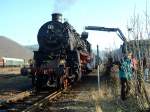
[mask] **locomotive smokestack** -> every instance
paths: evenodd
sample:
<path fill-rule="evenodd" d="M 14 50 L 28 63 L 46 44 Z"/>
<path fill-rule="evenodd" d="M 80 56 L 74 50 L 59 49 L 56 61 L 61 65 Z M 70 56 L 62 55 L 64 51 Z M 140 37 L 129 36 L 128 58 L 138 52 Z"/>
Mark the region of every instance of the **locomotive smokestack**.
<path fill-rule="evenodd" d="M 53 13 L 52 16 L 52 21 L 62 22 L 62 14 L 60 13 Z"/>

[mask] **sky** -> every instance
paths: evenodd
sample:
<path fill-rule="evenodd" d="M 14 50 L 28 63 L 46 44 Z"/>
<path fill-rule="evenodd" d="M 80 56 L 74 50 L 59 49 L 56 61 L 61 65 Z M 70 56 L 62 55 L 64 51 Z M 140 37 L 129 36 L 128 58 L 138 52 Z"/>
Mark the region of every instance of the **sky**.
<path fill-rule="evenodd" d="M 146 5 L 146 0 L 0 0 L 0 34 L 1 36 L 5 36 L 23 45 L 30 45 L 37 44 L 37 34 L 40 27 L 46 22 L 51 20 L 51 14 L 55 12 L 59 12 L 63 14 L 63 18 L 67 19 L 70 24 L 81 34 L 82 31 L 85 31 L 84 27 L 87 26 L 94 26 L 111 27 L 120 28 L 126 37 L 127 35 L 127 25 L 134 13 L 134 12 L 139 13 L 144 13 Z M 96 45 L 99 45 L 100 50 L 104 50 L 110 48 L 118 48 L 122 42 L 120 38 L 115 34 L 117 33 L 100 32 L 96 31 L 87 31 L 89 32 L 89 36 L 88 41 L 92 44 L 92 48 L 96 48 Z M 150 4 L 149 0 L 147 0 L 148 12 L 149 14 L 150 8 L 149 6 Z"/>

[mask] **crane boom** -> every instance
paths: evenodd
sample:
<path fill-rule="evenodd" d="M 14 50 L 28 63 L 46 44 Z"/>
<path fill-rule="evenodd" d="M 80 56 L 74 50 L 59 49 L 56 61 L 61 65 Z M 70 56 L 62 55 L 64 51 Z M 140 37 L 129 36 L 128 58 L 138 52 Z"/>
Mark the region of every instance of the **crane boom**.
<path fill-rule="evenodd" d="M 126 42 L 126 38 L 122 32 L 119 28 L 109 28 L 96 26 L 87 26 L 86 25 L 85 30 L 89 30 L 102 31 L 113 32 L 117 32 L 118 36 L 120 37 L 123 42 Z"/>

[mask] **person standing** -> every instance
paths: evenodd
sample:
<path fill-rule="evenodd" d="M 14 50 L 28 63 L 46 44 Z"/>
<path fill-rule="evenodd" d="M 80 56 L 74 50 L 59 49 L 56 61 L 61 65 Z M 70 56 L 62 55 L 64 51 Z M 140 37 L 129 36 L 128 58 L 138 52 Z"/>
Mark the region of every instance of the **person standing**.
<path fill-rule="evenodd" d="M 131 61 L 132 71 L 135 72 L 137 71 L 137 67 L 138 63 L 136 58 L 135 58 L 133 54 L 131 56 Z"/>
<path fill-rule="evenodd" d="M 110 79 L 111 83 L 111 91 L 115 99 L 119 94 L 119 85 L 120 87 L 119 83 L 120 79 L 119 81 L 119 68 L 117 64 L 113 64 L 113 67 L 111 69 L 111 81 Z"/>
<path fill-rule="evenodd" d="M 149 69 L 148 58 L 147 60 L 146 56 L 144 56 L 143 61 L 143 66 L 144 76 L 144 80 L 147 81 L 148 81 L 149 73 Z"/>
<path fill-rule="evenodd" d="M 130 85 L 132 74 L 132 66 L 131 59 L 132 53 L 129 53 L 128 55 L 124 57 L 121 61 L 120 67 L 119 74 L 121 85 L 121 98 L 122 100 L 126 100 L 130 90 L 130 86 L 132 85 Z"/>
<path fill-rule="evenodd" d="M 144 71 L 144 80 L 147 81 L 148 81 L 149 77 L 149 69 L 148 65 L 146 65 Z"/>

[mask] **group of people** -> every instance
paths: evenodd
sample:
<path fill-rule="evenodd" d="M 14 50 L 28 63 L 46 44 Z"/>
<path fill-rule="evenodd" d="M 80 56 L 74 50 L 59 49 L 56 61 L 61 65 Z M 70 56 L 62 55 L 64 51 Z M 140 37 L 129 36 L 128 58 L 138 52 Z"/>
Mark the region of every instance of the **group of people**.
<path fill-rule="evenodd" d="M 119 70 L 119 73 L 121 85 L 121 98 L 122 100 L 126 100 L 131 88 L 131 83 L 133 78 L 137 80 L 139 84 L 140 85 L 137 85 L 139 89 L 138 91 L 141 91 L 140 88 L 142 81 L 148 81 L 149 77 L 149 63 L 146 57 L 144 55 L 144 58 L 138 60 L 134 57 L 132 53 L 128 53 L 128 55 L 124 57 L 122 61 L 121 62 Z"/>
<path fill-rule="evenodd" d="M 131 83 L 134 76 L 135 76 L 141 80 L 145 74 L 147 75 L 149 74 L 148 70 L 149 70 L 147 66 L 144 66 L 144 59 L 142 62 L 140 59 L 140 61 L 135 58 L 132 53 L 128 53 L 128 54 L 124 56 L 118 64 L 119 65 L 119 69 L 118 70 L 119 74 L 118 79 L 121 81 L 119 81 L 121 85 L 121 98 L 122 100 L 126 100 L 130 92 L 131 88 Z M 111 63 L 108 67 L 112 68 L 111 71 L 113 68 L 113 72 L 116 68 L 114 65 L 113 67 Z M 109 73 L 111 74 L 110 76 L 113 74 Z"/>

